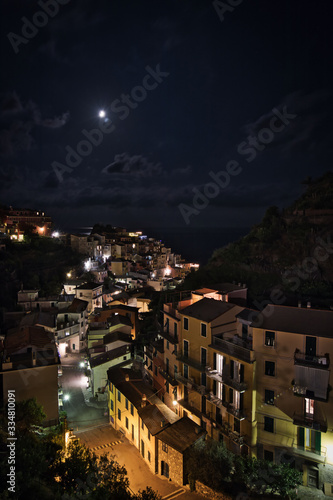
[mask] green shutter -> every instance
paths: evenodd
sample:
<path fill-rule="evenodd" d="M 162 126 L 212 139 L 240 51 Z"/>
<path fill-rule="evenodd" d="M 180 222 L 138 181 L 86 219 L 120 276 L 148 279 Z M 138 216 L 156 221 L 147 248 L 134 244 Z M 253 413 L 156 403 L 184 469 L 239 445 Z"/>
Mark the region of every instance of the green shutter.
<path fill-rule="evenodd" d="M 304 428 L 302 427 L 298 427 L 298 447 L 300 448 L 304 448 Z"/>
<path fill-rule="evenodd" d="M 319 431 L 315 431 L 315 449 L 316 453 L 321 454 L 321 432 Z"/>

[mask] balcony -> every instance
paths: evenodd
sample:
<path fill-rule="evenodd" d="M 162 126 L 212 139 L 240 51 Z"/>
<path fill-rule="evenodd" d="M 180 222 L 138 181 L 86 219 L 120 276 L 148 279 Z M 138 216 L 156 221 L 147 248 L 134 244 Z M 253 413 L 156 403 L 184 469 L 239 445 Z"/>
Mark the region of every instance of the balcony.
<path fill-rule="evenodd" d="M 208 390 L 205 386 L 197 384 L 194 380 L 193 378 L 186 378 L 181 375 L 177 373 L 175 376 L 176 381 L 180 382 L 181 383 L 186 386 L 189 390 L 193 390 L 201 395 L 205 395 L 208 394 Z"/>
<path fill-rule="evenodd" d="M 194 359 L 187 356 L 180 352 L 177 357 L 176 359 L 182 363 L 187 365 L 195 369 L 200 372 L 206 372 L 206 365 L 203 365 L 198 361 Z"/>
<path fill-rule="evenodd" d="M 227 412 L 235 417 L 240 420 L 244 420 L 246 417 L 246 415 L 242 409 L 236 408 L 234 404 L 223 402 L 223 406 L 226 408 Z"/>
<path fill-rule="evenodd" d="M 217 396 L 212 392 L 210 392 L 208 398 L 207 396 L 207 400 L 216 406 L 221 409 L 225 406 L 223 401 Z"/>
<path fill-rule="evenodd" d="M 221 352 L 232 356 L 239 360 L 249 363 L 253 363 L 255 360 L 255 354 L 252 348 L 252 342 L 243 340 L 239 337 L 236 334 L 233 339 L 226 340 L 221 338 L 217 336 L 212 336 L 212 343 L 209 347 L 213 348 Z"/>
<path fill-rule="evenodd" d="M 293 424 L 299 426 L 308 428 L 322 432 L 327 432 L 327 423 L 322 420 L 317 418 L 315 415 L 305 414 L 294 414 L 293 419 Z"/>
<path fill-rule="evenodd" d="M 321 449 L 317 451 L 313 449 L 308 449 L 304 447 L 300 447 L 296 445 L 293 445 L 293 453 L 302 457 L 312 460 L 316 462 L 324 463 L 326 462 L 327 448 L 321 445 Z"/>
<path fill-rule="evenodd" d="M 212 368 L 207 366 L 206 368 L 206 372 L 207 376 L 214 380 L 215 380 L 221 383 L 223 382 L 222 378 L 222 374 L 220 373 L 216 370 L 212 369 Z"/>
<path fill-rule="evenodd" d="M 245 382 L 241 382 L 236 379 L 232 378 L 229 376 L 223 374 L 222 376 L 222 380 L 227 386 L 231 387 L 237 391 L 240 392 L 245 392 L 247 389 L 247 385 Z"/>
<path fill-rule="evenodd" d="M 160 366 L 159 371 L 162 376 L 169 384 L 173 386 L 173 387 L 178 385 L 178 381 L 170 375 L 163 369 Z"/>
<path fill-rule="evenodd" d="M 329 354 L 326 354 L 322 356 L 309 355 L 304 353 L 302 353 L 297 349 L 296 348 L 294 355 L 294 364 L 297 364 L 305 366 L 311 366 L 317 368 L 329 369 L 328 368 L 330 363 Z"/>

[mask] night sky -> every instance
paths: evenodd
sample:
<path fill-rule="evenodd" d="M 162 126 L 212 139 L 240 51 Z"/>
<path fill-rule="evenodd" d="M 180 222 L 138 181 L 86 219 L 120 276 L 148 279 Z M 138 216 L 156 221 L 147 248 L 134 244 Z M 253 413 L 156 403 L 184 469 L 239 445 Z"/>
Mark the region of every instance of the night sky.
<path fill-rule="evenodd" d="M 332 86 L 333 8 L 331 0 L 318 2 L 301 0 L 231 0 L 214 4 L 211 0 L 74 0 L 44 1 L 2 0 L 1 5 L 0 200 L 2 204 L 46 210 L 61 228 L 88 226 L 98 222 L 134 228 L 146 227 L 247 227 L 259 221 L 270 205 L 287 206 L 302 192 L 301 182 L 308 176 L 317 177 L 332 168 Z M 221 187 L 212 186 L 212 172 L 220 175 Z M 65 162 L 69 152 L 79 148 L 82 154 Z M 208 202 L 198 196 L 205 188 L 210 197 Z M 106 118 L 99 118 L 98 112 L 106 110 Z M 179 204 L 187 214 L 187 222 L 182 215 Z"/>

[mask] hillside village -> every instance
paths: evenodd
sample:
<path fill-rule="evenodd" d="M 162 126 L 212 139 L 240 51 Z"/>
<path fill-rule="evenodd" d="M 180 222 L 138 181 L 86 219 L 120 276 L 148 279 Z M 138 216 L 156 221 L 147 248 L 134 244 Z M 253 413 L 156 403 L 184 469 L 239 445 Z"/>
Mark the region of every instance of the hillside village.
<path fill-rule="evenodd" d="M 210 439 L 225 445 L 232 453 L 244 457 L 254 457 L 276 463 L 288 463 L 302 473 L 303 485 L 328 492 L 333 484 L 333 427 L 332 378 L 330 360 L 333 350 L 333 310 L 314 308 L 310 301 L 298 303 L 298 307 L 286 306 L 281 295 L 255 309 L 248 306 L 248 288 L 246 284 L 225 282 L 187 291 L 182 296 L 174 290 L 190 269 L 197 269 L 197 265 L 187 263 L 160 242 L 136 232 L 99 227 L 99 232 L 88 235 L 52 235 L 60 244 L 69 246 L 82 256 L 85 272 L 79 277 L 75 268 L 68 270 L 59 295 L 41 297 L 38 290 L 20 288 L 17 293 L 16 311 L 5 311 L 1 340 L 1 406 L 6 405 L 7 389 L 15 389 L 17 401 L 35 397 L 46 413 L 44 427 L 58 423 L 60 412 L 66 408 L 61 378 L 63 361 L 73 356 L 84 373 L 84 390 L 90 391 L 92 401 L 105 407 L 109 424 L 135 446 L 153 473 L 170 479 L 181 486 L 189 483 L 187 464 L 190 450 L 198 442 Z M 145 340 L 143 350 L 137 348 L 145 315 L 151 313 L 153 290 L 165 299 L 155 321 L 153 333 Z M 3 224 L 3 246 L 16 231 L 20 242 L 19 223 Z M 167 289 L 168 295 L 161 295 Z"/>

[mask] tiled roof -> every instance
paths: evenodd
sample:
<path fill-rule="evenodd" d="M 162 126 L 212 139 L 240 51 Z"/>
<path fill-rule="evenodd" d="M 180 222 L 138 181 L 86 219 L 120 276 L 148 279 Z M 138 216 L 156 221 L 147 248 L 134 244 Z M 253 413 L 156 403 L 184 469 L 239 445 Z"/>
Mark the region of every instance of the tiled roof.
<path fill-rule="evenodd" d="M 5 341 L 5 347 L 7 354 L 11 354 L 16 352 L 22 350 L 27 347 L 35 347 L 38 349 L 49 348 L 54 346 L 54 338 L 52 334 L 46 331 L 43 327 L 35 326 L 30 326 L 26 327 L 20 328 L 14 330 L 7 334 Z"/>
<path fill-rule="evenodd" d="M 225 313 L 234 307 L 234 304 L 222 301 L 218 301 L 213 299 L 204 298 L 181 310 L 180 314 L 198 319 L 208 323 L 212 321 L 221 315 Z"/>
<path fill-rule="evenodd" d="M 161 431 L 158 435 L 158 439 L 165 443 L 174 449 L 182 453 L 193 444 L 201 437 L 205 434 L 205 431 L 188 417 L 184 417 L 179 420 Z"/>
<path fill-rule="evenodd" d="M 333 311 L 294 307 L 275 305 L 270 304 L 264 308 L 258 316 L 252 322 L 252 327 L 268 330 L 287 332 L 320 337 L 333 338 Z"/>

